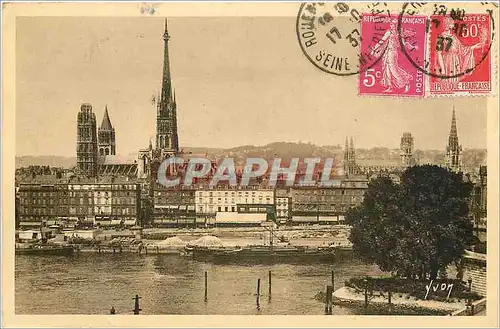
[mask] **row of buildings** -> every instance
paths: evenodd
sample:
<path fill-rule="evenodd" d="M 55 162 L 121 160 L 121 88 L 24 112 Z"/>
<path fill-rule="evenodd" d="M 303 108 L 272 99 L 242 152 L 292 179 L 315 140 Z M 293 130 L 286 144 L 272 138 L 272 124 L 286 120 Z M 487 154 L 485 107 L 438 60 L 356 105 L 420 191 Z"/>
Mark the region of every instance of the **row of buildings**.
<path fill-rule="evenodd" d="M 17 188 L 17 202 L 18 226 L 22 228 L 58 225 L 67 227 L 118 226 L 196 226 L 219 225 L 258 225 L 265 220 L 272 220 L 284 223 L 326 223 L 341 222 L 347 209 L 360 203 L 368 181 L 364 176 L 352 177 L 338 177 L 340 183 L 334 188 L 302 187 L 298 188 L 267 188 L 257 185 L 240 188 L 221 186 L 210 188 L 203 186 L 197 186 L 190 188 L 166 188 L 157 184 L 149 191 L 144 189 L 145 185 L 133 180 L 110 180 L 102 178 L 96 181 L 82 178 L 73 180 L 44 177 L 45 182 L 20 183 Z"/>
<path fill-rule="evenodd" d="M 202 181 L 189 188 L 167 188 L 157 183 L 157 171 L 160 164 L 165 158 L 173 156 L 188 156 L 179 151 L 179 142 L 177 130 L 177 102 L 172 86 L 169 56 L 169 36 L 167 23 L 165 20 L 164 39 L 164 56 L 161 91 L 154 100 L 156 107 L 156 140 L 146 148 L 138 150 L 137 158 L 131 160 L 118 156 L 114 129 L 106 106 L 101 126 L 97 127 L 96 117 L 91 104 L 83 103 L 77 115 L 77 160 L 74 176 L 46 169 L 16 181 L 16 220 L 18 227 L 23 228 L 58 225 L 70 227 L 119 226 L 196 226 L 219 225 L 258 225 L 265 220 L 273 220 L 283 223 L 339 223 L 348 209 L 361 203 L 370 177 L 382 168 L 364 168 L 356 163 L 356 155 L 353 139 L 346 140 L 341 173 L 337 173 L 335 186 L 327 188 L 317 186 L 305 187 L 286 187 L 278 183 L 277 188 L 267 188 L 263 182 L 258 180 L 248 187 L 234 188 L 222 185 L 210 188 Z M 461 147 L 458 142 L 455 112 L 453 110 L 452 123 L 446 156 L 446 166 L 453 171 L 461 171 Z M 408 167 L 417 164 L 413 155 L 414 140 L 410 133 L 404 133 L 401 142 L 401 164 L 388 170 L 396 175 Z M 483 205 L 485 185 L 475 192 Z M 217 167 L 214 161 L 213 170 Z"/>

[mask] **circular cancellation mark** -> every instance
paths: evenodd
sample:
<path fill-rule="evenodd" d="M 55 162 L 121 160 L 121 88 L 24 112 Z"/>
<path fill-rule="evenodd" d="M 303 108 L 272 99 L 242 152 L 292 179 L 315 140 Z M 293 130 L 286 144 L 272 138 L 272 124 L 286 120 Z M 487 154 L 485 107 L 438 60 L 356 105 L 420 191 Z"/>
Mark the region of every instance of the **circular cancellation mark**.
<path fill-rule="evenodd" d="M 448 8 L 446 4 L 428 3 L 411 3 L 405 2 L 399 15 L 397 28 L 401 51 L 412 65 L 421 72 L 433 78 L 456 80 L 471 73 L 488 59 L 495 36 L 495 27 L 492 9 L 487 9 L 480 13 L 466 11 L 467 3 L 461 3 L 459 8 Z M 424 58 L 416 58 L 405 46 L 405 38 L 402 27 L 405 19 L 423 13 L 430 14 L 426 26 L 426 32 L 429 37 L 429 54 Z M 489 3 L 482 3 L 483 8 Z"/>
<path fill-rule="evenodd" d="M 340 76 L 356 75 L 372 67 L 380 60 L 381 56 L 375 57 L 369 54 L 360 52 L 362 39 L 361 34 L 361 14 L 368 9 L 356 3 L 328 2 L 324 3 L 304 3 L 300 6 L 296 22 L 296 32 L 300 46 L 304 54 L 313 65 L 324 72 Z"/>

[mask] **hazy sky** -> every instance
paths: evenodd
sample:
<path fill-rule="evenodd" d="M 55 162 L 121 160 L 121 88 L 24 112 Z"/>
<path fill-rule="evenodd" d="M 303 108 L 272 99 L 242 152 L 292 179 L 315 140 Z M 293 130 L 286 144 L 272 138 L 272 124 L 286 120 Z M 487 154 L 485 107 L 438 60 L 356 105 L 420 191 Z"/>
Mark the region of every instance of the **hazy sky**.
<path fill-rule="evenodd" d="M 178 119 L 180 146 L 229 147 L 244 145 L 263 145 L 274 141 L 310 142 L 320 145 L 344 144 L 345 135 L 354 136 L 356 147 L 368 148 L 378 146 L 398 148 L 402 133 L 408 131 L 414 136 L 416 149 L 444 149 L 447 142 L 453 105 L 457 112 L 459 139 L 464 148 L 486 148 L 486 100 L 482 98 L 424 100 L 357 97 L 356 76 L 340 77 L 325 73 L 314 67 L 304 56 L 297 41 L 294 17 L 227 18 L 169 18 L 171 71 L 178 104 Z M 76 156 L 76 120 L 81 102 L 91 102 L 100 125 L 106 103 L 116 132 L 117 154 L 129 154 L 147 146 L 150 137 L 154 143 L 156 107 L 149 100 L 161 87 L 164 19 L 156 17 L 140 18 L 56 17 L 22 17 L 17 19 L 16 142 L 17 155 L 53 155 Z"/>

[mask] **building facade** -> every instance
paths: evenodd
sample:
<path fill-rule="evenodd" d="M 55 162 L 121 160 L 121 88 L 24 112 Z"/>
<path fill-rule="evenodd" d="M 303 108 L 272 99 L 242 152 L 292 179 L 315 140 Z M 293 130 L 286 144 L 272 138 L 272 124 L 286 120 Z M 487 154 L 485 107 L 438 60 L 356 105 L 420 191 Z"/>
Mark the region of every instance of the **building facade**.
<path fill-rule="evenodd" d="M 19 228 L 42 227 L 56 225 L 67 227 L 92 227 L 96 225 L 106 226 L 113 225 L 117 226 L 121 225 L 132 226 L 137 223 L 137 216 L 139 208 L 140 190 L 139 184 L 131 183 L 118 183 L 58 182 L 53 184 L 39 183 L 21 183 L 18 190 L 19 204 Z"/>
<path fill-rule="evenodd" d="M 196 226 L 195 195 L 195 189 L 166 188 L 158 184 L 152 189 L 153 201 L 153 225 L 161 227 L 177 226 Z"/>
<path fill-rule="evenodd" d="M 348 177 L 338 178 L 338 184 L 332 187 L 325 188 L 319 187 L 290 188 L 291 210 L 291 223 L 343 223 L 344 216 L 348 209 L 361 203 L 363 199 L 364 193 L 368 186 L 368 179 L 364 176 L 350 176 Z"/>
<path fill-rule="evenodd" d="M 96 177 L 98 168 L 98 157 L 97 140 L 96 119 L 95 114 L 92 110 L 92 105 L 84 102 L 81 107 L 77 117 L 77 169 L 79 174 L 91 177 Z"/>

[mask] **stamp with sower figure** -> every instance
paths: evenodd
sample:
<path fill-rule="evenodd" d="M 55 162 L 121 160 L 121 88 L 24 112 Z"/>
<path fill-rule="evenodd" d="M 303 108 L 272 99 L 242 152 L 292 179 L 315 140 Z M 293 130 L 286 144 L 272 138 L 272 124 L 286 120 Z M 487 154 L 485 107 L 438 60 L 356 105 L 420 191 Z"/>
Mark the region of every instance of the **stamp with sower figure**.
<path fill-rule="evenodd" d="M 404 37 L 400 40 L 398 33 L 398 20 L 396 15 L 383 15 L 363 14 L 361 24 L 362 37 L 361 52 L 379 59 L 372 67 L 361 70 L 359 81 L 359 95 L 396 95 L 412 97 L 423 97 L 425 93 L 425 84 L 426 80 L 424 74 L 411 64 L 400 49 L 404 48 L 418 59 L 424 61 L 426 54 L 426 16 L 403 17 L 400 34 Z"/>

